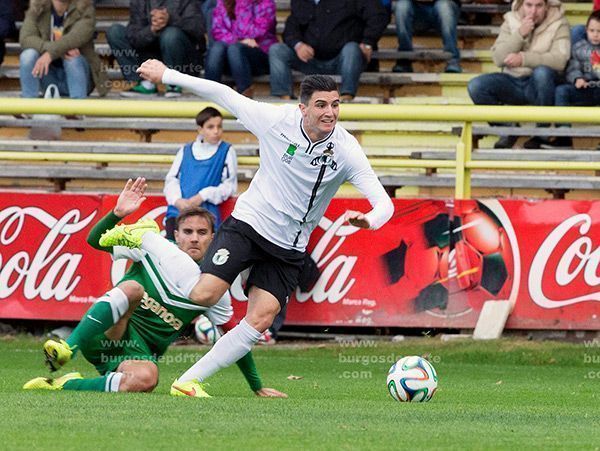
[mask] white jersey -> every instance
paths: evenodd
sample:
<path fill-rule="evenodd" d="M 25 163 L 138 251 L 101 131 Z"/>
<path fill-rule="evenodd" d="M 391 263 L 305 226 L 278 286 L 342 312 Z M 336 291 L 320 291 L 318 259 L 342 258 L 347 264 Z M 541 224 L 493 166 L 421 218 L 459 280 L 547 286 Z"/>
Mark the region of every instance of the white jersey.
<path fill-rule="evenodd" d="M 373 208 L 366 216 L 372 229 L 377 229 L 389 220 L 393 212 L 393 204 L 371 167 L 365 154 L 355 138 L 339 125 L 325 138 L 314 143 L 310 140 L 303 128 L 301 112 L 297 106 L 290 105 L 278 106 L 252 100 L 219 83 L 197 78 L 167 69 L 162 80 L 164 84 L 178 85 L 218 104 L 229 110 L 250 131 L 259 139 L 260 166 L 247 191 L 239 197 L 232 215 L 253 227 L 262 237 L 283 248 L 303 251 L 313 230 L 318 224 L 331 200 L 343 183 L 348 181 L 367 197 Z"/>

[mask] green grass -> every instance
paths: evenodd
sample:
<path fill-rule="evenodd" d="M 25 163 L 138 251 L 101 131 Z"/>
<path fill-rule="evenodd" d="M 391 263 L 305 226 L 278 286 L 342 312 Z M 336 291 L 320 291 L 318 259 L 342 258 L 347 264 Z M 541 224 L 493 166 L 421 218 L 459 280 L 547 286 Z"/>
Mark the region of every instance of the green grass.
<path fill-rule="evenodd" d="M 45 373 L 41 357 L 41 341 L 26 337 L 0 339 L 0 439 L 4 449 L 30 448 L 77 449 L 265 449 L 511 449 L 600 449 L 600 347 L 585 348 L 582 344 L 545 343 L 504 340 L 497 342 L 462 342 L 442 343 L 435 339 L 425 338 L 396 343 L 363 343 L 356 347 L 338 345 L 266 347 L 256 349 L 255 356 L 265 384 L 287 392 L 290 399 L 258 399 L 250 391 L 236 367 L 230 368 L 211 378 L 209 392 L 215 397 L 207 400 L 172 398 L 167 394 L 171 381 L 189 366 L 192 355 L 206 350 L 198 347 L 175 347 L 167 355 L 173 362 L 160 364 L 161 380 L 155 392 L 148 394 L 114 394 L 71 392 L 23 392 L 20 387 L 26 380 Z M 394 358 L 404 355 L 429 353 L 439 376 L 439 389 L 431 402 L 422 404 L 397 403 L 386 393 L 386 374 Z M 68 370 L 79 370 L 86 376 L 95 376 L 93 368 L 79 357 L 69 364 Z M 287 380 L 291 374 L 304 377 L 299 380 Z"/>

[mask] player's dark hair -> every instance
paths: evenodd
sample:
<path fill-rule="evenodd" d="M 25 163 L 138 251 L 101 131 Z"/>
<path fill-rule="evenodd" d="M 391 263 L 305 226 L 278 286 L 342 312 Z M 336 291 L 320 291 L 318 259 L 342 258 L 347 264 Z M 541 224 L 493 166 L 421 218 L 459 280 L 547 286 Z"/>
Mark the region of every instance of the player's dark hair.
<path fill-rule="evenodd" d="M 183 210 L 179 213 L 175 220 L 175 230 L 179 230 L 180 224 L 188 218 L 196 216 L 203 218 L 209 223 L 210 229 L 213 233 L 215 230 L 215 218 L 213 214 L 209 211 L 201 207 L 191 207 Z"/>
<path fill-rule="evenodd" d="M 591 13 L 586 22 L 586 28 L 588 27 L 589 23 L 593 20 L 599 22 L 600 22 L 600 10 L 596 10 Z"/>
<path fill-rule="evenodd" d="M 300 100 L 303 105 L 308 105 L 310 99 L 314 92 L 321 91 L 329 92 L 334 91 L 338 91 L 338 86 L 334 79 L 330 76 L 316 74 L 318 75 L 308 75 L 303 80 L 300 87 Z"/>
<path fill-rule="evenodd" d="M 196 119 L 196 123 L 199 127 L 203 126 L 205 122 L 212 118 L 217 117 L 223 118 L 221 113 L 217 109 L 213 107 L 206 107 L 197 114 Z"/>

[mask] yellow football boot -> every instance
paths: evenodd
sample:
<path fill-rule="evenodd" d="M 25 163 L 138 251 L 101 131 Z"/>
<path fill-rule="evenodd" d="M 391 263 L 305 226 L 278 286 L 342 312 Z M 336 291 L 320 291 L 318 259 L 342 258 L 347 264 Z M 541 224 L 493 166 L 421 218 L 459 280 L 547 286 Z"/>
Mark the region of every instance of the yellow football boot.
<path fill-rule="evenodd" d="M 149 232 L 160 233 L 160 228 L 154 220 L 147 218 L 143 218 L 133 224 L 124 224 L 118 225 L 102 234 L 99 241 L 100 246 L 106 247 L 115 246 L 124 246 L 130 248 L 140 248 L 142 242 L 142 238 L 145 233 Z"/>
<path fill-rule="evenodd" d="M 176 379 L 171 386 L 170 394 L 173 396 L 186 397 L 210 398 L 211 397 L 204 389 L 205 385 L 195 380 L 186 382 L 180 382 Z"/>
<path fill-rule="evenodd" d="M 72 372 L 58 378 L 54 379 L 47 378 L 43 377 L 38 377 L 31 380 L 24 384 L 23 389 L 26 390 L 61 390 L 66 382 L 70 380 L 83 378 L 81 374 L 77 372 Z"/>
<path fill-rule="evenodd" d="M 52 372 L 57 370 L 71 360 L 73 352 L 69 345 L 62 339 L 60 341 L 48 340 L 44 343 L 43 348 L 46 364 Z"/>

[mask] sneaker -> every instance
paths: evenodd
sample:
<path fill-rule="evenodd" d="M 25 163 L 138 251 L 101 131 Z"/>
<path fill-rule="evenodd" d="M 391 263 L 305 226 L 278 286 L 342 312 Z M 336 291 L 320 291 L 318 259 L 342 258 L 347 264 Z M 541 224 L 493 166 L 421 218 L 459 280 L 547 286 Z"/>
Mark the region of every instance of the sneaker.
<path fill-rule="evenodd" d="M 102 234 L 99 241 L 99 245 L 103 247 L 120 246 L 124 246 L 130 248 L 140 248 L 142 242 L 142 238 L 145 233 L 150 232 L 159 233 L 160 229 L 154 220 L 147 218 L 143 218 L 133 224 L 126 225 L 124 224 L 116 226 Z"/>
<path fill-rule="evenodd" d="M 186 382 L 180 382 L 176 379 L 171 386 L 170 393 L 171 396 L 182 397 L 189 397 L 208 398 L 212 397 L 204 390 L 206 384 L 203 384 L 195 380 Z"/>
<path fill-rule="evenodd" d="M 77 372 L 72 372 L 58 378 L 54 379 L 42 377 L 38 377 L 31 380 L 24 384 L 23 389 L 26 390 L 62 390 L 64 384 L 70 380 L 79 379 L 83 379 L 82 375 Z"/>
<path fill-rule="evenodd" d="M 73 351 L 65 341 L 61 339 L 60 341 L 48 340 L 43 344 L 43 349 L 45 356 L 45 362 L 46 364 L 52 372 L 56 371 L 70 361 L 73 353 Z"/>
<path fill-rule="evenodd" d="M 569 149 L 573 148 L 573 141 L 571 137 L 565 136 L 557 137 L 551 140 L 546 143 L 542 144 L 542 149 Z"/>
<path fill-rule="evenodd" d="M 171 85 L 167 85 L 167 88 L 164 96 L 167 98 L 174 98 L 181 97 L 182 93 L 182 88 L 178 86 Z"/>
<path fill-rule="evenodd" d="M 495 150 L 496 149 L 511 149 L 514 145 L 516 142 L 518 138 L 515 136 L 502 136 L 494 145 Z"/>
<path fill-rule="evenodd" d="M 410 62 L 406 62 L 398 60 L 392 69 L 392 72 L 397 73 L 412 73 L 413 71 L 412 65 Z"/>
<path fill-rule="evenodd" d="M 148 97 L 157 95 L 158 91 L 157 87 L 155 85 L 152 89 L 148 89 L 143 86 L 141 82 L 138 82 L 135 86 L 125 91 L 120 91 L 120 96 L 125 97 Z"/>
<path fill-rule="evenodd" d="M 524 142 L 523 147 L 526 149 L 539 149 L 543 148 L 544 145 L 548 145 L 549 144 L 549 140 L 545 138 L 535 136 L 531 138 Z"/>
<path fill-rule="evenodd" d="M 448 63 L 445 69 L 445 73 L 462 73 L 462 69 L 460 65 L 457 63 Z"/>

